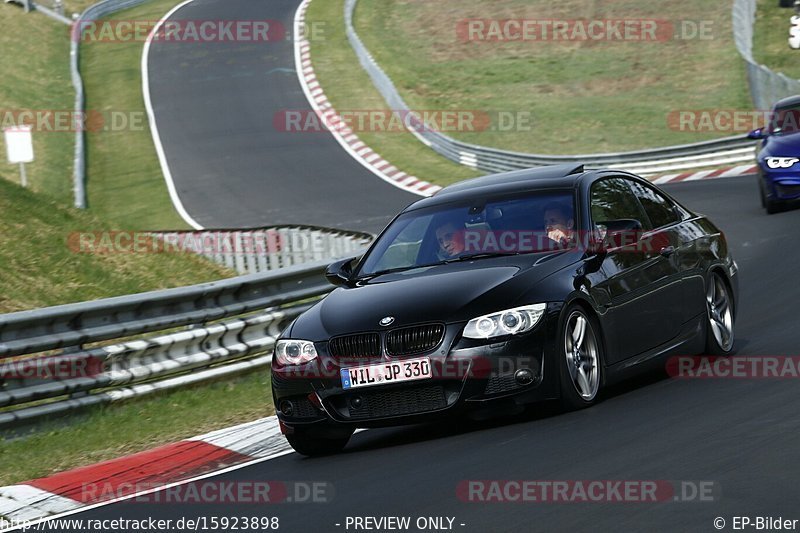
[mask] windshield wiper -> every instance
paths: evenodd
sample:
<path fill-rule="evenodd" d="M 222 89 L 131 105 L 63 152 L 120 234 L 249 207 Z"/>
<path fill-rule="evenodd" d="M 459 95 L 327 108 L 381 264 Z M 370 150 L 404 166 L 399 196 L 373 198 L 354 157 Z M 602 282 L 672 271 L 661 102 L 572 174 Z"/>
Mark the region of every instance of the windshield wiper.
<path fill-rule="evenodd" d="M 450 259 L 444 260 L 441 264 L 446 264 L 450 263 L 470 260 L 505 256 L 509 256 L 520 255 L 522 252 L 482 252 L 480 253 L 470 254 L 464 255 Z"/>
<path fill-rule="evenodd" d="M 380 270 L 354 279 L 355 282 L 370 280 L 374 278 L 382 275 L 404 271 L 413 269 L 420 268 L 420 266 L 412 265 L 413 266 L 400 267 L 388 269 Z"/>

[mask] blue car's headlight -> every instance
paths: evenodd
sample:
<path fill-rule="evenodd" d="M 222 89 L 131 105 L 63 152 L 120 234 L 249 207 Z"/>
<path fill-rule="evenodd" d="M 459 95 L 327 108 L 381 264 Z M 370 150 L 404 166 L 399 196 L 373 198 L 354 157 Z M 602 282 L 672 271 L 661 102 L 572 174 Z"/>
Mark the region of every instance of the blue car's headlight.
<path fill-rule="evenodd" d="M 506 310 L 474 318 L 468 322 L 464 330 L 463 337 L 473 339 L 486 339 L 494 337 L 523 333 L 529 331 L 538 323 L 545 311 L 546 304 L 540 303 Z"/>
<path fill-rule="evenodd" d="M 298 365 L 307 363 L 318 357 L 313 342 L 304 340 L 295 340 L 289 339 L 287 340 L 280 340 L 276 343 L 275 350 L 275 355 L 278 362 L 282 365 Z"/>
<path fill-rule="evenodd" d="M 765 159 L 767 166 L 771 169 L 787 169 L 791 168 L 798 162 L 800 162 L 800 159 L 793 157 L 766 157 Z"/>

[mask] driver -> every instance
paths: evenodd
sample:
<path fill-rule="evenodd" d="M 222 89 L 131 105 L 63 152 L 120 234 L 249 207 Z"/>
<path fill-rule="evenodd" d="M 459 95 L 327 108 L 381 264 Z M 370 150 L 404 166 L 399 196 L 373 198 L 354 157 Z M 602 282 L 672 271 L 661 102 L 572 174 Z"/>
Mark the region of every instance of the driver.
<path fill-rule="evenodd" d="M 574 220 L 571 213 L 572 210 L 565 205 L 558 202 L 551 202 L 545 207 L 544 214 L 544 220 L 545 230 L 548 237 L 562 246 L 567 246 L 573 241 L 574 233 Z"/>
<path fill-rule="evenodd" d="M 452 221 L 447 221 L 437 228 L 435 233 L 439 248 L 437 254 L 440 259 L 449 259 L 454 258 L 461 254 L 465 251 L 465 238 L 463 225 L 457 224 Z"/>

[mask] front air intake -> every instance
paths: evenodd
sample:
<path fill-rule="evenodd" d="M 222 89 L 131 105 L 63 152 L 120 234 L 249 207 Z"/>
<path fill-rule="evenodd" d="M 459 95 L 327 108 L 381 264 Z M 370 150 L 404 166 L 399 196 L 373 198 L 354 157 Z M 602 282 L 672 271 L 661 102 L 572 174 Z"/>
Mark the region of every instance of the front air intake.
<path fill-rule="evenodd" d="M 338 337 L 330 340 L 328 344 L 329 353 L 336 358 L 379 358 L 381 354 L 380 338 L 378 333 L 364 333 Z"/>
<path fill-rule="evenodd" d="M 443 339 L 446 327 L 442 324 L 427 324 L 392 330 L 386 335 L 386 349 L 388 354 L 392 356 L 401 356 L 418 354 L 430 351 L 437 347 Z"/>

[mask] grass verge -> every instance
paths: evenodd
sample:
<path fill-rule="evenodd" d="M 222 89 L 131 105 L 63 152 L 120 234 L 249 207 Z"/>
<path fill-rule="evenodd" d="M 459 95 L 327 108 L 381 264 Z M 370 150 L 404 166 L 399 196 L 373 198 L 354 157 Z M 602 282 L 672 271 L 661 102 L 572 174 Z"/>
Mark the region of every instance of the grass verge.
<path fill-rule="evenodd" d="M 113 225 L 92 213 L 64 207 L 58 202 L 0 179 L 0 291 L 0 313 L 3 313 L 193 284 L 230 277 L 234 273 L 194 254 L 152 253 L 117 253 L 102 255 L 90 253 L 77 253 L 70 245 L 70 235 L 76 232 L 94 232 L 110 230 Z"/>
<path fill-rule="evenodd" d="M 87 96 L 86 109 L 109 117 L 111 112 L 128 119 L 129 127 L 111 128 L 107 131 L 87 132 L 87 188 L 89 208 L 101 217 L 127 229 L 183 229 L 187 227 L 172 206 L 154 148 L 144 109 L 140 67 L 143 42 L 106 43 L 81 44 L 81 70 Z M 0 79 L 0 96 L 3 101 L 2 126 L 11 125 L 19 110 L 46 111 L 71 111 L 75 103 L 69 68 L 70 32 L 69 27 L 38 13 L 27 13 L 13 4 L 0 4 L 0 24 L 15 31 L 0 32 L 0 46 L 7 51 L 2 58 L 3 75 Z M 27 165 L 28 180 L 32 191 L 48 193 L 64 205 L 72 205 L 72 185 L 74 134 L 68 131 L 33 131 L 35 162 Z M 154 0 L 136 8 L 115 14 L 113 18 L 156 20 L 177 4 L 178 0 Z M 79 12 L 95 2 L 88 0 L 74 0 L 66 3 L 66 13 Z M 19 181 L 17 168 L 3 161 L 0 165 L 0 172 L 11 181 Z"/>
<path fill-rule="evenodd" d="M 24 13 L 23 9 L 13 4 L 0 3 L 0 25 L 5 30 L 0 32 L 0 47 L 3 51 L 0 61 L 0 101 L 1 125 L 5 127 L 18 124 L 18 112 L 23 110 L 40 112 L 51 110 L 65 111 L 73 109 L 74 97 L 69 68 L 70 39 L 68 27 L 39 13 Z M 33 136 L 35 162 L 26 165 L 29 185 L 32 190 L 49 194 L 63 205 L 72 205 L 72 168 L 74 135 L 68 132 L 46 131 L 34 131 Z M 7 180 L 19 182 L 18 166 L 7 164 L 4 147 L 0 164 L 0 172 Z"/>
<path fill-rule="evenodd" d="M 72 205 L 71 184 L 74 134 L 68 132 L 35 131 L 33 135 L 36 161 L 28 165 L 30 188 L 26 191 L 13 184 L 17 179 L 17 168 L 0 163 L 0 202 L 0 312 L 8 312 L 192 284 L 228 277 L 234 273 L 196 256 L 163 254 L 98 255 L 72 253 L 67 244 L 71 232 L 103 231 L 113 228 L 171 227 L 180 226 L 176 215 L 168 216 L 172 209 L 160 175 L 150 176 L 151 186 L 164 188 L 161 204 L 153 198 L 163 193 L 155 191 L 147 201 L 152 205 L 150 216 L 131 207 L 127 214 L 116 216 L 123 210 L 115 208 L 80 211 L 65 207 Z M 69 27 L 38 13 L 27 13 L 12 4 L 0 4 L 0 19 L 5 27 L 14 27 L 14 32 L 0 32 L 0 44 L 9 52 L 2 56 L 3 75 L 0 79 L 0 96 L 4 101 L 5 117 L 15 117 L 18 110 L 71 110 L 74 102 L 68 66 L 70 37 Z M 148 131 L 135 143 L 125 136 L 116 136 L 106 144 L 113 150 L 105 152 L 95 143 L 95 155 L 99 166 L 110 165 L 114 168 L 134 168 L 136 163 L 126 160 L 137 153 L 154 152 Z M 66 3 L 67 12 L 84 9 L 90 2 L 86 0 L 73 0 Z M 152 9 L 163 13 L 176 2 L 172 0 L 152 3 Z M 127 204 L 137 203 L 132 191 L 127 190 Z M 104 44 L 105 49 L 93 52 L 114 51 L 114 44 Z M 131 154 L 122 148 L 127 145 L 136 146 Z M 128 96 L 133 100 L 135 92 L 141 93 L 138 85 Z M 118 89 L 112 84 L 105 88 L 112 93 Z M 94 81 L 97 93 L 101 92 L 100 84 Z M 123 192 L 117 191 L 121 205 Z M 138 70 L 139 60 L 132 61 Z"/>
<path fill-rule="evenodd" d="M 702 109 L 750 109 L 750 103 L 743 65 L 732 40 L 730 3 L 635 0 L 617 3 L 601 3 L 589 0 L 553 3 L 548 0 L 499 0 L 490 4 L 479 0 L 442 0 L 437 2 L 385 0 L 358 3 L 355 23 L 360 36 L 412 109 L 482 110 L 495 117 L 498 112 L 528 113 L 530 123 L 506 129 L 495 126 L 479 132 L 457 132 L 450 135 L 465 141 L 519 151 L 555 154 L 608 152 L 678 144 L 725 136 L 731 132 L 690 133 L 669 128 L 667 118 L 672 111 Z M 712 39 L 647 42 L 461 42 L 456 31 L 459 21 L 472 18 L 514 19 L 609 19 L 632 18 L 709 21 Z M 312 56 L 319 79 L 329 98 L 339 109 L 371 109 L 385 105 L 358 64 L 348 42 L 341 37 L 343 0 L 312 1 L 308 20 L 324 23 L 325 39 L 312 43 Z M 433 152 L 406 134 L 365 135 L 365 141 L 406 171 L 427 177 L 448 175 L 449 166 L 432 167 L 422 157 Z M 388 144 L 404 147 L 399 156 L 390 152 Z"/>
<path fill-rule="evenodd" d="M 154 398 L 101 408 L 65 427 L 56 427 L 15 440 L 3 442 L 0 446 L 0 461 L 3 465 L 0 475 L 0 487 L 135 453 L 211 431 L 254 420 L 274 413 L 269 385 L 269 370 L 264 370 L 233 379 L 169 393 Z"/>
<path fill-rule="evenodd" d="M 753 47 L 754 59 L 758 62 L 777 72 L 782 72 L 788 76 L 800 79 L 800 51 L 790 48 L 788 42 L 790 25 L 790 18 L 795 14 L 794 10 L 779 7 L 777 0 L 758 0 L 755 26 Z"/>

